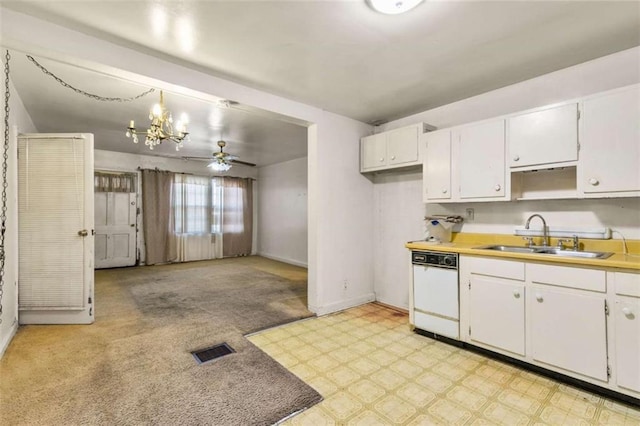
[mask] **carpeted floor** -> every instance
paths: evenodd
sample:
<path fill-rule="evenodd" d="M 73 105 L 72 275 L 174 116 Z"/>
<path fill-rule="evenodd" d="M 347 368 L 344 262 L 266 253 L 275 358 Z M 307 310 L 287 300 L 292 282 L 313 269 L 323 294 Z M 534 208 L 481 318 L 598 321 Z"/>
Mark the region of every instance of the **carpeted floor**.
<path fill-rule="evenodd" d="M 88 326 L 22 326 L 0 362 L 0 425 L 66 424 L 163 424 L 268 425 L 322 400 L 319 394 L 249 342 L 244 334 L 313 315 L 306 308 L 306 270 L 256 257 L 250 257 L 173 265 L 96 271 L 96 323 Z M 199 366 L 189 352 L 223 342 L 229 343 L 237 352 Z"/>

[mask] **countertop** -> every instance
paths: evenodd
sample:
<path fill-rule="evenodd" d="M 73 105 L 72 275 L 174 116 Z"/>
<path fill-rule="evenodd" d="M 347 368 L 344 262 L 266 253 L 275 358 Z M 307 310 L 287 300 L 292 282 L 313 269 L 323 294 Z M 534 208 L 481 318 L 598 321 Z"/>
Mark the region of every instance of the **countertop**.
<path fill-rule="evenodd" d="M 473 247 L 488 245 L 501 245 L 526 246 L 521 237 L 509 235 L 494 234 L 453 233 L 451 243 L 435 243 L 427 241 L 412 241 L 405 244 L 406 249 L 424 250 L 444 252 L 451 252 L 468 255 L 543 262 L 548 263 L 596 267 L 610 269 L 610 268 L 640 271 L 640 240 L 627 240 L 627 244 L 630 254 L 623 254 L 622 240 L 581 240 L 581 249 L 589 251 L 596 251 L 613 252 L 614 254 L 607 259 L 562 257 L 550 255 L 526 253 L 499 252 L 492 250 L 477 249 Z M 551 246 L 555 246 L 557 239 L 551 238 Z"/>

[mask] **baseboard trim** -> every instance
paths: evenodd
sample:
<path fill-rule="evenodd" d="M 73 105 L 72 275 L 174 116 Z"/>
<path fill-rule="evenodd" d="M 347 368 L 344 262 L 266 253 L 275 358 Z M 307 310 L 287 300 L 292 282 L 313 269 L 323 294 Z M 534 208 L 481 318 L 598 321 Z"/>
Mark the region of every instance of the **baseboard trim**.
<path fill-rule="evenodd" d="M 10 343 L 17 332 L 19 325 L 18 321 L 15 321 L 12 326 L 9 332 L 3 339 L 0 343 L 0 358 L 1 360 L 3 356 Z"/>
<path fill-rule="evenodd" d="M 314 312 L 319 316 L 330 314 L 375 301 L 375 295 L 373 292 L 362 296 L 328 304 L 323 306 L 313 307 L 317 310 L 309 309 Z"/>
<path fill-rule="evenodd" d="M 305 268 L 308 268 L 308 263 L 304 262 L 302 262 L 291 259 L 278 256 L 269 254 L 268 253 L 258 252 L 257 254 L 258 256 L 281 262 Z"/>

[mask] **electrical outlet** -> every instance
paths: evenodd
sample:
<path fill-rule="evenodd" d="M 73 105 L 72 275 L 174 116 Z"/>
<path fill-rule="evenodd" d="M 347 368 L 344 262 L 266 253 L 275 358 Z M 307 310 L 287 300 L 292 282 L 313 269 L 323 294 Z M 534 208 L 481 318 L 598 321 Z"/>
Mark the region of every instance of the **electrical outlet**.
<path fill-rule="evenodd" d="M 472 221 L 474 220 L 474 209 L 472 208 L 467 208 L 466 211 L 466 216 L 467 220 Z"/>

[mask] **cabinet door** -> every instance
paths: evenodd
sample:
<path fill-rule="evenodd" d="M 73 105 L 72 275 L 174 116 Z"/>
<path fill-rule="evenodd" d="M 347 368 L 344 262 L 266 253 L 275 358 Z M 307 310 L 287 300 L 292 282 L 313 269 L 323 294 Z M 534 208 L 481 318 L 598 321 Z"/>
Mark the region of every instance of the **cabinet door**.
<path fill-rule="evenodd" d="M 434 200 L 442 200 L 451 198 L 451 131 L 447 130 L 443 130 L 425 134 L 424 137 L 426 141 L 426 157 L 424 163 L 423 184 L 425 197 L 425 201 Z"/>
<path fill-rule="evenodd" d="M 627 89 L 584 101 L 583 106 L 580 160 L 581 177 L 584 193 L 591 193 L 640 191 L 640 86 L 637 85 Z"/>
<path fill-rule="evenodd" d="M 489 198 L 505 196 L 505 127 L 504 120 L 497 120 L 459 129 L 459 160 L 458 164 L 460 188 L 460 198 L 464 199 L 471 198 Z"/>
<path fill-rule="evenodd" d="M 469 292 L 469 309 L 470 337 L 472 341 L 480 343 L 521 355 L 525 356 L 525 290 L 524 283 L 503 279 L 472 274 Z"/>
<path fill-rule="evenodd" d="M 617 385 L 640 393 L 640 298 L 636 298 L 617 296 L 614 309 L 615 333 L 616 369 Z"/>
<path fill-rule="evenodd" d="M 516 167 L 557 163 L 577 160 L 577 151 L 578 109 L 577 104 L 568 104 L 515 116 L 508 118 L 510 162 L 510 167 Z"/>
<path fill-rule="evenodd" d="M 582 291 L 560 290 L 535 285 L 531 290 L 528 297 L 531 316 L 531 352 L 534 360 L 558 367 L 603 381 L 607 381 L 607 354 L 605 300 L 605 296 Z"/>
<path fill-rule="evenodd" d="M 387 137 L 388 165 L 395 165 L 409 163 L 416 163 L 419 158 L 418 150 L 419 126 L 411 126 L 393 130 L 388 132 Z"/>
<path fill-rule="evenodd" d="M 361 139 L 361 170 L 366 170 L 382 168 L 386 165 L 386 139 L 387 135 L 384 133 L 368 136 Z"/>

